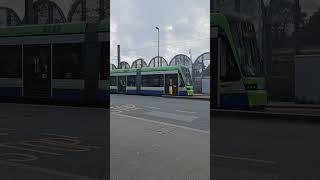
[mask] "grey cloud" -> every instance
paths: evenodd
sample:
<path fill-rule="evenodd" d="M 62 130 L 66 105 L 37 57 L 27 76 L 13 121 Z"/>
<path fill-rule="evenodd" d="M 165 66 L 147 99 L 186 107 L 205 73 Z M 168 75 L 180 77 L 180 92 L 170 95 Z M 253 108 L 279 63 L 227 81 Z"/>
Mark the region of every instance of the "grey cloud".
<path fill-rule="evenodd" d="M 178 53 L 188 54 L 188 49 L 192 49 L 194 57 L 204 52 L 209 51 L 209 35 L 210 30 L 208 25 L 209 23 L 209 15 L 210 11 L 209 0 L 135 0 L 111 0 L 111 23 L 117 26 L 117 32 L 111 34 L 111 61 L 115 64 L 116 52 L 116 47 L 117 43 L 120 43 L 122 48 L 122 57 L 126 60 L 131 62 L 136 59 L 141 57 L 148 61 L 153 57 L 157 55 L 157 32 L 155 28 L 156 26 L 160 26 L 160 54 L 169 61 L 172 57 Z M 172 30 L 165 30 L 168 26 L 172 26 Z"/>

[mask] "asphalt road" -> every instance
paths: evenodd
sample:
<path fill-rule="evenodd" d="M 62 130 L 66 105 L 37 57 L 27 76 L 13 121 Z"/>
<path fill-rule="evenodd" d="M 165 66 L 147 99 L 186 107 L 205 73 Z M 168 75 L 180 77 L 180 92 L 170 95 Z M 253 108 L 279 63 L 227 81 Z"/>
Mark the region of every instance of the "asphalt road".
<path fill-rule="evenodd" d="M 212 129 L 212 140 L 211 149 L 213 178 L 218 180 L 223 179 L 233 179 L 233 178 L 250 180 L 251 179 L 273 179 L 287 180 L 292 179 L 320 179 L 320 146 L 319 142 L 320 136 L 320 123 L 309 124 L 305 123 L 278 122 L 270 119 L 262 119 L 258 117 L 249 119 L 244 117 L 217 117 L 212 115 L 211 123 Z"/>
<path fill-rule="evenodd" d="M 49 171 L 57 171 L 63 173 L 96 178 L 105 176 L 107 165 L 107 155 L 110 147 L 106 145 L 108 132 L 107 125 L 109 115 L 107 110 L 103 109 L 55 106 L 19 104 L 0 104 L 0 160 L 21 164 L 27 166 L 45 169 Z"/>
<path fill-rule="evenodd" d="M 87 177 L 98 178 L 104 177 L 107 167 L 107 157 L 110 151 L 109 146 L 106 145 L 108 132 L 107 125 L 109 113 L 106 109 L 39 105 L 21 104 L 10 104 L 0 103 L 0 160 L 36 169 L 40 168 L 46 171 Z M 156 160 L 160 162 L 157 166 L 163 169 L 163 171 L 152 168 L 147 172 L 142 170 L 140 174 L 143 178 L 149 172 L 151 178 L 154 173 L 163 174 L 170 171 L 172 176 L 178 171 L 182 175 L 187 173 L 207 180 L 208 174 L 209 139 L 209 101 L 192 100 L 145 96 L 111 95 L 111 113 L 116 114 L 112 128 L 118 128 L 113 135 L 113 149 L 115 167 L 120 167 L 112 171 L 114 175 L 124 174 L 122 166 L 126 164 L 124 158 L 128 152 L 122 146 L 130 142 L 125 142 L 135 137 L 137 143 L 131 147 L 147 151 L 145 143 L 149 141 L 162 144 L 160 154 L 151 156 L 158 151 L 150 151 L 150 160 L 138 161 L 144 165 L 150 164 Z M 134 127 L 140 121 L 145 127 L 135 127 L 136 129 L 128 127 L 125 132 L 123 127 L 128 119 Z M 174 171 L 174 166 L 181 163 L 186 165 L 180 166 L 180 170 Z M 161 131 L 161 141 L 155 142 L 154 138 L 159 139 L 157 135 Z M 176 138 L 169 141 L 165 135 L 170 135 Z M 170 149 L 174 145 L 181 146 L 174 151 Z M 174 164 L 170 161 L 173 157 L 178 159 Z M 139 128 L 146 132 L 138 135 Z M 134 173 L 138 170 L 127 168 Z M 133 162 L 137 162 L 132 154 Z M 120 150 L 125 152 L 119 155 Z M 177 144 L 177 138 L 181 138 Z M 189 139 L 194 139 L 191 143 Z"/>
<path fill-rule="evenodd" d="M 188 128 L 196 129 L 202 131 L 210 131 L 210 113 L 209 109 L 210 102 L 202 100 L 178 99 L 161 97 L 147 96 L 124 95 L 120 95 L 113 94 L 111 97 L 111 113 L 116 113 L 120 114 L 124 117 L 126 116 L 148 121 L 154 121 L 171 124 Z"/>

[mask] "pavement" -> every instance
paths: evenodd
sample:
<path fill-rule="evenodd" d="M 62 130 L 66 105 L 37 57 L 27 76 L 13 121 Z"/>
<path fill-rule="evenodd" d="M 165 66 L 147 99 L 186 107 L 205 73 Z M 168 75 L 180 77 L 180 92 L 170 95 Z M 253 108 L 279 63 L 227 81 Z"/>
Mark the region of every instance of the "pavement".
<path fill-rule="evenodd" d="M 282 113 L 291 113 L 310 114 L 319 114 L 320 116 L 320 104 L 299 104 L 292 102 L 270 102 L 263 111 L 265 112 Z M 164 95 L 161 97 L 170 98 L 181 99 L 200 100 L 210 101 L 210 95 L 202 94 L 196 94 L 193 96 L 176 96 Z"/>
<path fill-rule="evenodd" d="M 267 106 L 263 111 L 265 112 L 278 113 L 294 114 L 311 115 L 320 116 L 320 105 L 316 104 L 297 104 L 293 102 L 270 102 Z"/>
<path fill-rule="evenodd" d="M 210 95 L 204 94 L 195 94 L 192 96 L 174 96 L 166 95 L 162 95 L 162 97 L 170 98 L 183 99 L 199 100 L 203 100 L 210 101 Z"/>
<path fill-rule="evenodd" d="M 299 104 L 292 102 L 270 102 L 268 105 L 269 108 L 299 108 L 316 109 L 320 109 L 320 104 Z"/>

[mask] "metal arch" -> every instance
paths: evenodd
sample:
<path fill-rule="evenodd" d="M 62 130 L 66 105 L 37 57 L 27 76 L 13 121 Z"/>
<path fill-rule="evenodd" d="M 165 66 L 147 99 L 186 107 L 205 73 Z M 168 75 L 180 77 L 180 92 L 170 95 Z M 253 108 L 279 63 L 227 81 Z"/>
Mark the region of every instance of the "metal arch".
<path fill-rule="evenodd" d="M 37 0 L 39 1 L 35 1 L 33 4 L 33 8 L 36 13 L 37 8 L 36 10 L 37 6 L 39 6 L 43 4 L 48 3 L 48 5 L 50 5 L 57 10 L 58 10 L 58 11 L 61 16 L 63 22 L 67 22 L 67 20 L 63 12 L 59 6 L 54 2 L 49 0 Z"/>
<path fill-rule="evenodd" d="M 140 59 L 136 59 L 135 62 L 134 60 L 131 66 L 131 68 L 135 68 L 133 67 L 137 68 L 138 62 L 140 61 L 142 65 L 141 67 L 147 67 L 148 65 L 144 59 L 142 58 L 138 58 Z"/>
<path fill-rule="evenodd" d="M 110 65 L 110 69 L 113 70 L 117 68 L 115 64 L 111 63 Z"/>
<path fill-rule="evenodd" d="M 165 58 L 161 56 L 160 57 L 156 56 L 157 57 L 152 58 L 149 63 L 148 66 L 151 67 L 158 67 L 156 66 L 155 65 L 156 59 L 159 58 L 159 61 L 164 62 L 166 67 L 167 66 L 169 65 Z M 155 66 L 151 66 L 152 62 L 154 65 Z"/>
<path fill-rule="evenodd" d="M 210 52 L 206 52 L 204 53 L 203 53 L 197 57 L 194 63 L 196 63 L 196 62 L 200 60 L 198 59 L 201 59 L 204 55 L 208 54 L 210 58 Z"/>
<path fill-rule="evenodd" d="M 203 74 L 209 67 L 210 69 L 210 64 L 209 65 L 205 70 L 204 67 L 204 59 L 203 59 L 205 55 L 208 55 L 210 59 L 210 52 L 206 52 L 204 53 L 203 53 L 197 57 L 194 63 L 193 62 L 192 72 L 195 78 L 196 77 L 201 76 L 201 78 Z M 210 63 L 210 61 L 208 62 Z"/>
<path fill-rule="evenodd" d="M 120 61 L 120 66 L 117 68 L 121 69 L 126 69 L 131 67 L 130 66 L 128 62 L 124 61 L 122 61 L 121 63 Z M 125 68 L 123 68 L 123 67 L 124 67 Z"/>
<path fill-rule="evenodd" d="M 16 17 L 14 18 L 18 20 L 17 24 L 22 24 L 23 20 L 21 20 L 16 12 L 12 9 L 7 7 L 1 6 L 0 7 L 0 11 L 2 9 L 6 10 L 8 14 L 13 14 L 14 17 Z"/>
<path fill-rule="evenodd" d="M 185 57 L 186 57 L 186 58 L 190 63 L 191 67 L 193 64 L 191 59 L 189 59 L 191 58 L 184 54 L 177 54 L 179 55 L 175 55 L 171 60 L 169 64 L 171 66 L 172 66 L 175 59 L 176 61 L 177 57 L 182 57 L 180 56 Z M 175 63 L 174 63 L 175 66 L 177 64 Z"/>
<path fill-rule="evenodd" d="M 72 5 L 69 12 L 68 13 L 67 18 L 68 22 L 71 22 L 72 20 L 72 18 L 74 14 L 75 13 L 77 8 L 78 8 L 78 6 L 82 4 L 83 0 L 76 0 Z"/>

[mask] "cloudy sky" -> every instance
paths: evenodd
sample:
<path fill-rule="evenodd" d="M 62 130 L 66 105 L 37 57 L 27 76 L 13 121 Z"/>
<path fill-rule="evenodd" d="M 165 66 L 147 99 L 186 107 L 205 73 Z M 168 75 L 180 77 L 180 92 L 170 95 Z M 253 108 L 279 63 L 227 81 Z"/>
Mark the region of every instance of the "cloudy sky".
<path fill-rule="evenodd" d="M 121 60 L 125 60 L 131 64 L 135 59 L 142 58 L 149 62 L 149 60 L 157 55 L 157 33 L 156 26 L 160 26 L 160 56 L 162 56 L 169 62 L 173 56 L 180 53 L 189 55 L 189 49 L 191 49 L 193 61 L 201 54 L 210 50 L 210 0 L 111 0 L 111 56 L 111 62 L 117 64 L 117 44 L 121 44 Z"/>

